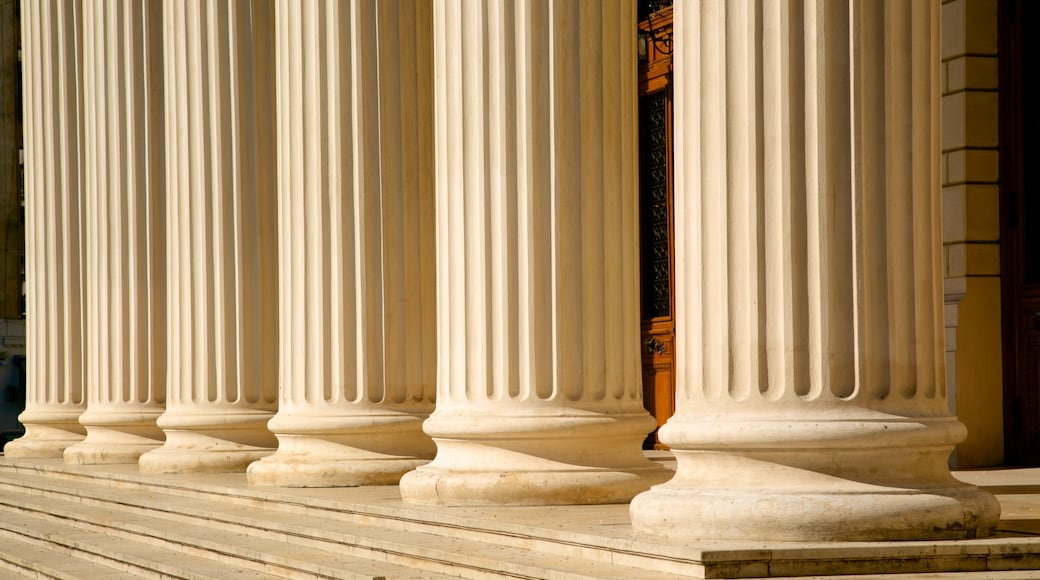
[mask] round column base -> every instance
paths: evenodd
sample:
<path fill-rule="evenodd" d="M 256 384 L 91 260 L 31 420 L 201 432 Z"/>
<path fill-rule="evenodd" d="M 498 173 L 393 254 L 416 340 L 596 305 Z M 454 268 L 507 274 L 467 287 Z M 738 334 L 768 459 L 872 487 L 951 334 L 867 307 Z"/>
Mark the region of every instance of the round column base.
<path fill-rule="evenodd" d="M 630 507 L 633 528 L 638 533 L 679 540 L 809 541 L 875 541 L 967 539 L 986 536 L 992 533 L 999 518 L 999 505 L 992 495 L 967 486 L 933 489 L 895 489 L 870 493 L 804 493 L 736 492 L 723 489 L 711 490 L 673 489 L 664 484 L 636 497 Z"/>
<path fill-rule="evenodd" d="M 302 454 L 276 453 L 249 465 L 247 473 L 250 485 L 290 487 L 349 487 L 379 485 L 396 485 L 404 474 L 428 462 L 428 459 L 405 458 L 388 459 L 332 457 L 324 457 Z"/>
<path fill-rule="evenodd" d="M 162 409 L 122 410 L 103 408 L 98 410 L 89 409 L 80 416 L 79 422 L 85 426 L 87 434 L 85 439 L 67 448 L 63 453 L 64 461 L 70 464 L 125 464 L 136 463 L 142 454 L 163 445 L 164 433 L 155 425 Z"/>
<path fill-rule="evenodd" d="M 61 458 L 65 449 L 82 441 L 84 437 L 81 426 L 78 433 L 72 425 L 67 429 L 56 427 L 33 425 L 26 425 L 26 431 L 24 435 L 7 443 L 3 449 L 4 455 L 13 458 Z"/>
<path fill-rule="evenodd" d="M 107 437 L 105 441 L 87 441 L 92 437 L 88 430 L 87 440 L 82 441 L 67 448 L 62 455 L 65 463 L 85 465 L 94 464 L 128 464 L 137 463 L 141 455 L 161 446 L 162 440 L 150 440 L 150 442 L 133 442 L 132 439 L 144 439 L 128 436 L 124 441 L 114 441 Z"/>
<path fill-rule="evenodd" d="M 229 444 L 225 441 L 212 441 L 207 444 L 180 446 L 176 444 L 170 445 L 168 439 L 167 444 L 142 454 L 138 461 L 139 469 L 142 473 L 159 474 L 188 473 L 240 473 L 245 471 L 250 464 L 274 452 L 274 448 L 260 448 Z M 174 438 L 173 433 L 168 433 L 168 437 Z"/>
<path fill-rule="evenodd" d="M 374 485 L 396 485 L 404 474 L 429 461 L 435 454 L 434 442 L 423 432 L 421 426 L 426 413 L 383 409 L 332 409 L 317 413 L 280 412 L 268 423 L 268 427 L 278 438 L 278 452 L 249 466 L 247 473 L 250 485 L 291 487 L 344 487 Z"/>
<path fill-rule="evenodd" d="M 401 477 L 400 490 L 405 503 L 448 506 L 515 505 L 563 505 L 627 503 L 637 494 L 673 476 L 670 470 L 647 459 L 640 448 L 641 441 L 653 427 L 653 421 L 646 413 L 609 416 L 591 412 L 568 412 L 549 409 L 540 414 L 517 415 L 466 413 L 434 413 L 424 429 L 433 436 L 438 448 L 435 460 Z"/>
<path fill-rule="evenodd" d="M 42 408 L 26 410 L 19 416 L 19 420 L 25 427 L 25 433 L 20 437 L 7 443 L 3 449 L 5 456 L 15 458 L 61 458 L 65 449 L 83 440 L 85 433 L 84 427 L 77 421 L 83 409 L 79 408 L 71 410 Z"/>
<path fill-rule="evenodd" d="M 424 466 L 404 475 L 401 481 L 401 494 L 405 502 L 420 505 L 451 506 L 475 506 L 570 505 L 627 503 L 638 494 L 656 483 L 664 482 L 672 475 L 666 468 L 652 467 L 622 471 L 588 469 L 531 471 L 456 472 Z"/>
<path fill-rule="evenodd" d="M 224 414 L 213 413 L 162 415 L 157 424 L 165 431 L 166 441 L 162 446 L 142 454 L 138 461 L 140 472 L 145 473 L 159 474 L 168 473 L 215 473 L 244 472 L 249 464 L 275 452 L 276 439 L 265 427 L 272 413 L 260 411 L 240 412 L 229 410 Z"/>
<path fill-rule="evenodd" d="M 741 418 L 698 420 L 676 415 L 662 430 L 662 440 L 671 445 L 678 463 L 675 478 L 636 497 L 629 508 L 634 529 L 639 533 L 681 540 L 792 541 L 878 541 L 964 539 L 991 535 L 999 519 L 1000 505 L 991 494 L 954 479 L 946 465 L 949 454 L 965 428 L 952 417 L 908 418 L 852 409 L 843 417 L 834 412 L 831 420 L 785 420 L 781 418 L 750 420 Z"/>

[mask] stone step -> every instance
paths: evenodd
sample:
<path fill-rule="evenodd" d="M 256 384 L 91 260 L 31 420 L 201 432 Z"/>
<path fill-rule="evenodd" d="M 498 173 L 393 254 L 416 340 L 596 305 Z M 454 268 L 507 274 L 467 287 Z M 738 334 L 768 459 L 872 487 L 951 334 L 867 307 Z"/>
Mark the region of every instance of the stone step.
<path fill-rule="evenodd" d="M 21 535 L 11 532 L 0 524 L 0 579 L 17 578 L 23 577 L 54 580 L 79 580 L 87 578 L 103 578 L 107 580 L 134 580 L 141 576 L 109 566 L 78 557 L 68 553 L 59 553 L 52 544 L 38 545 L 25 540 Z"/>
<path fill-rule="evenodd" d="M 699 551 L 686 547 L 641 540 L 629 534 L 611 538 L 598 531 L 628 526 L 627 506 L 568 506 L 567 528 L 556 529 L 541 525 L 561 522 L 555 517 L 558 507 L 488 508 L 439 508 L 403 505 L 396 487 L 349 488 L 348 492 L 334 488 L 290 489 L 249 487 L 241 474 L 174 476 L 141 475 L 127 466 L 81 466 L 74 469 L 63 465 L 36 464 L 5 464 L 2 468 L 25 474 L 36 473 L 51 479 L 75 482 L 77 486 L 92 482 L 107 488 L 133 490 L 135 494 L 147 491 L 208 501 L 219 498 L 222 505 L 234 505 L 318 518 L 329 517 L 357 524 L 375 525 L 395 530 L 433 534 L 471 542 L 532 550 L 536 553 L 605 564 L 627 566 L 646 574 L 657 572 L 672 575 L 700 577 Z M 515 514 L 528 514 L 520 523 L 513 522 Z M 362 501 L 345 501 L 342 496 L 361 497 Z M 496 512 L 506 517 L 495 518 Z"/>
<path fill-rule="evenodd" d="M 216 554 L 248 566 L 250 562 L 262 562 L 266 568 L 280 574 L 307 573 L 316 577 L 355 578 L 341 571 L 346 570 L 385 573 L 394 577 L 405 577 L 399 566 L 423 570 L 423 579 L 442 573 L 474 578 L 501 577 L 578 579 L 601 578 L 659 578 L 676 576 L 583 558 L 578 554 L 563 556 L 527 548 L 496 544 L 480 545 L 445 528 L 441 534 L 413 530 L 393 518 L 365 517 L 359 513 L 311 509 L 272 509 L 272 502 L 233 496 L 237 501 L 195 493 L 169 494 L 163 486 L 135 485 L 112 486 L 102 478 L 85 479 L 53 478 L 43 473 L 12 473 L 0 470 L 0 507 L 6 510 L 23 510 L 67 521 L 94 532 L 130 538 L 199 555 Z"/>
<path fill-rule="evenodd" d="M 16 488 L 49 502 L 72 500 L 94 510 L 123 509 L 135 517 L 214 527 L 217 531 L 284 543 L 287 552 L 299 546 L 421 571 L 424 577 L 440 574 L 471 578 L 746 578 L 929 573 L 1030 571 L 1040 569 L 1040 536 L 1017 520 L 1004 521 L 995 537 L 957 541 L 851 542 L 816 543 L 695 541 L 673 542 L 640 536 L 631 529 L 626 505 L 501 508 L 497 507 L 449 508 L 405 505 L 396 487 L 290 489 L 249 486 L 244 474 L 151 475 L 138 473 L 136 466 L 69 466 L 58 460 L 19 460 L 0 457 L 0 476 L 8 481 L 0 496 Z"/>
<path fill-rule="evenodd" d="M 9 510 L 5 505 L 0 522 L 0 536 L 3 540 L 4 554 L 1 558 L 22 568 L 31 575 L 53 578 L 83 579 L 88 578 L 172 578 L 188 580 L 255 580 L 273 578 L 277 576 L 240 568 L 230 563 L 185 554 L 173 549 L 164 549 L 125 537 L 98 533 L 62 519 L 19 510 Z M 31 549 L 23 551 L 18 548 L 27 545 Z"/>
<path fill-rule="evenodd" d="M 328 551 L 296 545 L 287 550 L 287 542 L 247 535 L 203 518 L 192 524 L 184 518 L 166 517 L 164 512 L 149 514 L 143 511 L 96 502 L 81 494 L 72 501 L 54 497 L 50 493 L 38 494 L 32 490 L 12 491 L 8 485 L 0 482 L 0 508 L 7 514 L 14 513 L 32 516 L 58 524 L 78 528 L 87 534 L 117 538 L 180 554 L 186 554 L 206 561 L 206 566 L 213 568 L 214 562 L 229 563 L 243 569 L 268 574 L 272 577 L 330 578 L 356 580 L 379 578 L 390 575 L 396 578 L 418 578 L 441 577 L 384 562 L 355 558 Z"/>

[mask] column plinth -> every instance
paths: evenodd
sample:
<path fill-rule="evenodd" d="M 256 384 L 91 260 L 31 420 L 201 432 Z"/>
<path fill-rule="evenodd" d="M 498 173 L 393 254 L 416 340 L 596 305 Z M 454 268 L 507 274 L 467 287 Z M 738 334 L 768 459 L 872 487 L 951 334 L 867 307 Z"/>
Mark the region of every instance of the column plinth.
<path fill-rule="evenodd" d="M 643 456 L 640 443 L 656 424 L 642 407 L 638 301 L 635 52 L 635 5 L 628 1 L 577 3 L 538 1 L 508 5 L 445 0 L 434 3 L 436 135 L 438 370 L 437 408 L 423 427 L 438 445 L 436 459 L 401 478 L 400 489 L 405 502 L 436 505 L 537 505 L 623 502 L 671 474 Z"/>
<path fill-rule="evenodd" d="M 312 487 L 396 484 L 403 474 L 433 458 L 433 441 L 422 432 L 422 422 L 432 410 L 435 392 L 434 247 L 433 198 L 431 8 L 427 2 L 326 1 L 307 3 L 287 0 L 277 3 L 278 81 L 280 240 L 280 406 L 268 427 L 278 437 L 278 452 L 249 466 L 248 479 L 254 485 Z"/>
<path fill-rule="evenodd" d="M 245 471 L 249 464 L 272 453 L 272 436 L 266 428 L 272 412 L 262 409 L 253 410 L 246 408 L 225 408 L 221 405 L 190 407 L 184 404 L 179 413 L 164 413 L 156 423 L 164 430 L 166 440 L 163 446 L 142 455 L 139 462 L 140 470 L 146 473 L 200 473 Z"/>
<path fill-rule="evenodd" d="M 429 461 L 435 450 L 432 440 L 422 432 L 422 421 L 426 414 L 393 413 L 385 410 L 366 412 L 358 408 L 351 416 L 348 409 L 336 415 L 330 413 L 278 415 L 269 422 L 269 427 L 278 437 L 278 452 L 249 466 L 249 482 L 254 485 L 272 485 L 290 487 L 335 487 L 369 485 L 396 485 L 402 475 Z"/>
<path fill-rule="evenodd" d="M 437 413 L 425 425 L 426 431 L 434 436 L 437 443 L 436 462 L 407 475 L 402 487 L 402 496 L 408 502 L 432 505 L 535 505 L 624 503 L 654 483 L 664 481 L 671 474 L 656 464 L 646 461 L 639 444 L 656 423 L 638 411 L 627 415 L 548 407 L 543 409 L 479 410 Z"/>
<path fill-rule="evenodd" d="M 24 56 L 25 191 L 27 338 L 26 410 L 18 417 L 26 433 L 3 447 L 7 457 L 60 457 L 67 447 L 83 439 L 84 429 L 77 420 L 84 409 L 84 309 L 82 267 L 84 262 L 82 231 L 83 207 L 83 128 L 81 6 L 79 1 L 28 3 L 22 6 L 22 37 Z"/>
<path fill-rule="evenodd" d="M 1000 508 L 992 495 L 956 480 L 948 471 L 947 456 L 967 432 L 949 413 L 945 386 L 940 261 L 938 2 L 844 3 L 807 0 L 758 6 L 751 3 L 702 0 L 676 5 L 676 307 L 677 413 L 659 432 L 678 460 L 675 478 L 633 499 L 630 509 L 634 528 L 641 533 L 675 538 L 771 541 L 864 541 L 973 538 L 993 532 Z"/>
<path fill-rule="evenodd" d="M 249 463 L 273 452 L 276 441 L 265 425 L 277 409 L 277 283 L 278 277 L 274 97 L 274 9 L 265 1 L 169 0 L 163 3 L 165 94 L 166 204 L 168 347 L 166 410 L 156 423 L 165 432 L 165 444 L 141 456 L 138 464 L 142 472 L 156 473 L 244 471 Z"/>
<path fill-rule="evenodd" d="M 86 435 L 84 439 L 65 449 L 62 455 L 66 463 L 76 464 L 125 463 L 136 463 L 140 455 L 161 445 L 164 433 L 155 425 L 162 410 L 121 410 L 115 406 L 95 405 L 88 404 L 88 409 L 79 418 L 79 423 L 85 427 Z"/>
<path fill-rule="evenodd" d="M 63 455 L 67 464 L 136 463 L 140 455 L 162 444 L 164 435 L 155 422 L 163 411 L 166 390 L 165 251 L 165 186 L 163 132 L 161 15 L 158 6 L 150 3 L 121 5 L 94 0 L 84 2 L 84 95 L 86 158 L 86 278 L 88 283 L 85 334 L 87 338 L 86 385 L 87 410 L 78 419 L 87 431 L 86 439 L 66 449 Z"/>

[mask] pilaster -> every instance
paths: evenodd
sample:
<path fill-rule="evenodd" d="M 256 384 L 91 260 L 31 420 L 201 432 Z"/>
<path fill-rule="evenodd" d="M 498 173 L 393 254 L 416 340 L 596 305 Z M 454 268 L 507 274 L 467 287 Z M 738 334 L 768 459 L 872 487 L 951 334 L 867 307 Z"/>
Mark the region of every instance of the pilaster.
<path fill-rule="evenodd" d="M 88 432 L 85 440 L 65 450 L 64 457 L 67 463 L 135 463 L 141 454 L 162 444 L 164 435 L 155 422 L 163 411 L 166 389 L 165 236 L 165 191 L 163 123 L 161 6 L 151 3 L 116 3 L 99 0 L 85 0 L 83 17 L 86 189 L 85 217 L 87 306 L 85 333 L 87 341 L 86 381 L 87 409 L 78 419 Z"/>
<path fill-rule="evenodd" d="M 676 215 L 678 412 L 659 433 L 676 455 L 679 470 L 671 481 L 635 498 L 630 508 L 638 532 L 682 538 L 761 540 L 877 540 L 971 538 L 992 532 L 1000 510 L 993 496 L 953 479 L 945 462 L 966 429 L 948 411 L 943 362 L 939 142 L 939 2 L 847 2 L 811 0 L 764 4 L 701 0 L 676 5 Z"/>
<path fill-rule="evenodd" d="M 277 408 L 277 255 L 274 78 L 275 72 L 274 5 L 266 1 L 170 0 L 163 3 L 166 139 L 166 208 L 168 316 L 168 385 L 166 410 L 157 422 L 167 437 L 164 445 L 141 456 L 139 466 L 144 472 L 243 471 L 248 464 L 274 451 L 275 439 L 265 426 Z"/>
<path fill-rule="evenodd" d="M 84 198 L 82 36 L 82 5 L 78 0 L 66 0 L 55 2 L 25 2 L 22 6 L 22 26 L 24 90 L 27 336 L 27 385 L 26 410 L 18 417 L 26 430 L 25 435 L 5 445 L 4 454 L 10 457 L 61 457 L 64 448 L 83 439 L 84 430 L 77 420 L 84 409 L 84 300 L 82 223 Z"/>
<path fill-rule="evenodd" d="M 248 471 L 250 483 L 290 486 L 328 486 L 396 484 L 403 474 L 434 457 L 433 441 L 422 431 L 422 422 L 433 409 L 435 390 L 435 264 L 432 119 L 432 6 L 424 1 L 388 2 L 369 0 L 302 2 L 286 0 L 277 3 L 277 82 L 279 199 L 280 407 L 268 426 L 279 439 L 277 453 L 252 464 Z"/>
<path fill-rule="evenodd" d="M 406 502 L 444 505 L 622 503 L 669 474 L 642 456 L 641 441 L 656 426 L 641 404 L 637 256 L 636 87 L 635 4 L 626 0 L 581 3 L 544 0 L 514 3 L 438 0 L 434 5 L 435 112 L 438 353 L 437 407 L 423 428 L 437 443 L 436 459 L 401 478 L 400 489 Z"/>

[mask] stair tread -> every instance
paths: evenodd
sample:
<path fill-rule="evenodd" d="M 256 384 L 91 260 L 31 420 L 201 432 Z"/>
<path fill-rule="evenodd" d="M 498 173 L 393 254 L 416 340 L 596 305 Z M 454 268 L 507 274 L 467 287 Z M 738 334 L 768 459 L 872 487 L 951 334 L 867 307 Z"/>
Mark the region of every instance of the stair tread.
<path fill-rule="evenodd" d="M 0 568 L 0 578 L 16 577 L 51 578 L 66 580 L 76 580 L 86 578 L 104 578 L 108 580 L 138 580 L 140 576 L 106 565 L 59 553 L 54 550 L 39 546 L 6 534 L 2 536 L 2 548 L 0 548 L 0 561 L 23 571 L 20 573 L 7 567 Z"/>
<path fill-rule="evenodd" d="M 48 498 L 46 504 L 32 500 L 38 496 L 6 492 L 0 500 L 0 505 L 7 504 L 4 513 L 25 513 L 18 510 L 33 510 L 33 516 L 43 519 L 61 519 L 66 526 L 80 528 L 82 537 L 105 536 L 132 541 L 148 550 L 164 550 L 179 554 L 192 553 L 193 557 L 212 566 L 212 561 L 231 562 L 251 562 L 254 567 L 265 561 L 269 568 L 287 568 L 289 573 L 297 572 L 335 578 L 378 578 L 390 575 L 396 578 L 420 577 L 431 578 L 431 573 L 371 558 L 360 558 L 294 544 L 286 551 L 287 542 L 257 537 L 204 524 L 160 519 L 118 508 L 105 511 L 88 505 Z"/>
<path fill-rule="evenodd" d="M 10 510 L 4 510 L 4 516 L 0 524 L 0 531 L 6 532 L 4 536 L 18 535 L 23 543 L 30 543 L 39 548 L 54 546 L 51 552 L 69 560 L 75 559 L 103 566 L 103 570 L 113 570 L 112 574 L 118 574 L 125 563 L 129 577 L 140 578 L 143 571 L 151 570 L 173 578 L 185 578 L 193 580 L 208 580 L 231 579 L 252 580 L 273 578 L 277 576 L 241 569 L 232 565 L 189 555 L 173 550 L 164 549 L 119 537 L 94 533 L 63 522 Z"/>
<path fill-rule="evenodd" d="M 122 493 L 96 483 L 65 485 L 42 476 L 25 477 L 18 483 L 0 473 L 0 484 L 38 486 L 55 497 L 46 498 L 49 510 L 65 501 L 65 509 L 79 510 L 86 515 L 92 509 L 88 506 L 79 506 L 64 496 L 70 493 L 80 496 L 80 501 L 111 501 L 112 509 L 132 511 L 149 510 L 183 521 L 178 523 L 183 539 L 198 538 L 210 544 L 239 545 L 237 549 L 249 552 L 284 546 L 284 541 L 293 542 L 294 558 L 307 554 L 321 563 L 325 550 L 307 552 L 299 546 L 301 536 L 308 536 L 313 540 L 344 544 L 354 549 L 383 551 L 443 561 L 448 557 L 465 565 L 521 575 L 542 575 L 548 573 L 574 577 L 618 577 L 647 578 L 664 577 L 661 573 L 605 562 L 557 554 L 547 554 L 524 547 L 487 544 L 474 551 L 475 540 L 357 522 L 341 516 L 324 517 L 280 511 L 275 519 L 262 517 L 256 508 L 229 502 L 174 496 L 151 490 L 135 490 L 131 493 Z M 138 513 L 131 517 L 121 516 L 123 525 L 143 533 L 161 533 L 163 528 L 155 525 L 156 517 Z M 241 529 L 246 526 L 249 535 L 242 546 L 244 534 L 225 531 L 229 529 Z M 206 524 L 188 523 L 183 519 L 204 518 L 209 520 Z M 256 539 L 257 534 L 280 536 L 279 540 Z M 374 561 L 366 554 L 367 562 Z"/>

